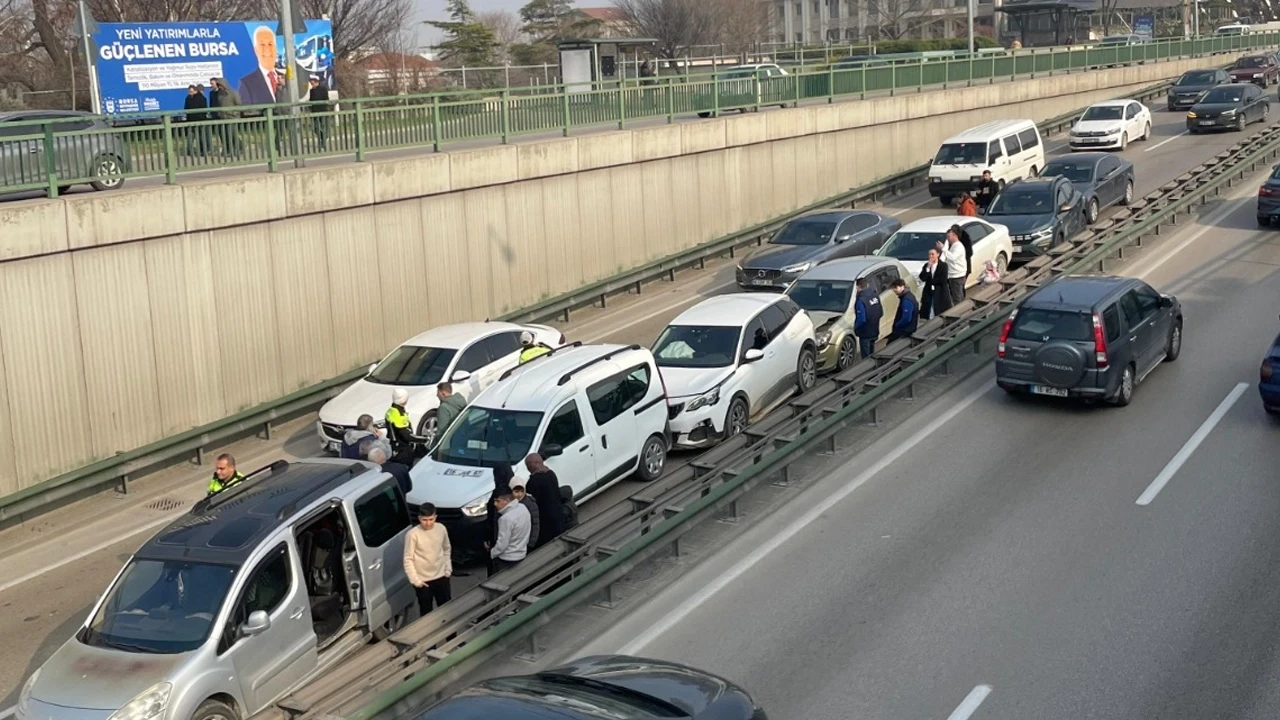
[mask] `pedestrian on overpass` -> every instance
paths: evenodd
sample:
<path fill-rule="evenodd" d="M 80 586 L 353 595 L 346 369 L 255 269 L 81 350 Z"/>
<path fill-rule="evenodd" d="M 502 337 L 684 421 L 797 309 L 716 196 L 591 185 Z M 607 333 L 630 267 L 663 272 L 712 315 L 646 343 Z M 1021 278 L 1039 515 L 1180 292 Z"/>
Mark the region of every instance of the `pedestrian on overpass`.
<path fill-rule="evenodd" d="M 393 391 L 392 404 L 386 412 L 385 419 L 393 460 L 404 465 L 412 466 L 415 452 L 415 443 L 411 427 L 411 423 L 405 407 L 408 401 L 408 392 L 402 388 L 398 388 Z"/>
<path fill-rule="evenodd" d="M 938 248 L 947 268 L 947 294 L 949 298 L 948 307 L 953 306 L 964 300 L 966 280 L 968 276 L 965 249 L 960 240 L 958 231 L 953 227 L 947 234 L 945 244 L 938 242 Z"/>
<path fill-rule="evenodd" d="M 417 597 L 420 614 L 424 616 L 432 609 L 433 601 L 437 608 L 451 600 L 452 550 L 447 529 L 437 521 L 436 507 L 431 503 L 425 502 L 419 506 L 417 526 L 409 530 L 405 537 L 404 552 L 404 569 Z"/>
<path fill-rule="evenodd" d="M 892 328 L 892 332 L 887 340 L 891 342 L 896 339 L 909 336 L 915 332 L 918 326 L 919 314 L 919 303 L 902 278 L 893 280 L 892 289 L 897 296 L 899 301 Z"/>
<path fill-rule="evenodd" d="M 859 342 L 861 358 L 869 357 L 874 351 L 875 343 L 879 336 L 881 319 L 883 315 L 883 311 L 880 299 L 874 288 L 870 287 L 865 277 L 856 280 L 857 296 L 855 300 L 855 314 L 854 333 Z"/>
<path fill-rule="evenodd" d="M 236 470 L 236 460 L 231 454 L 223 453 L 216 458 L 214 472 L 207 489 L 207 497 L 211 497 L 239 484 L 246 478 Z"/>
<path fill-rule="evenodd" d="M 956 235 L 964 249 L 965 257 L 965 269 L 966 275 L 973 275 L 972 260 L 973 253 L 972 244 L 967 232 L 960 225 L 956 224 L 949 229 Z"/>
<path fill-rule="evenodd" d="M 532 331 L 523 331 L 520 337 L 521 351 L 519 355 L 518 363 L 523 364 L 531 360 L 547 353 L 551 352 L 552 348 L 540 342 L 536 342 Z"/>

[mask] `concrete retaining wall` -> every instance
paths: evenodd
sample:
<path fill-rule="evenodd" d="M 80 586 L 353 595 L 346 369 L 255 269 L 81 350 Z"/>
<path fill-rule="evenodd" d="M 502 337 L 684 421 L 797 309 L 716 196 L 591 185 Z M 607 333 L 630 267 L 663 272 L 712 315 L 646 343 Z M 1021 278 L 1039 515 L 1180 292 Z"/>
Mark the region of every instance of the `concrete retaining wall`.
<path fill-rule="evenodd" d="M 1049 77 L 1003 84 L 737 116 L 668 126 L 381 162 L 328 167 L 0 205 L 0 496 L 77 467 L 217 419 L 366 364 L 416 332 L 435 325 L 501 315 L 922 163 L 948 134 L 999 117 L 1046 119 L 1180 74 L 1207 61 L 1187 60 Z M 72 431 L 49 443 L 46 430 L 55 425 Z"/>

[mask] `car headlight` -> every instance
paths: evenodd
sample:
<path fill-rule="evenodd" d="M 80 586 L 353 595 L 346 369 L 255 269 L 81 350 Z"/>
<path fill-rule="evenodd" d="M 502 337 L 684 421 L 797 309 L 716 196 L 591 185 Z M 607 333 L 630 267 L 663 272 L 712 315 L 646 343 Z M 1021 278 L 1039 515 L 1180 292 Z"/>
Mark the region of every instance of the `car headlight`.
<path fill-rule="evenodd" d="M 147 689 L 110 716 L 109 720 L 151 720 L 164 715 L 172 690 L 172 684 L 167 682 L 161 682 Z"/>
<path fill-rule="evenodd" d="M 938 183 L 942 182 L 940 177 L 935 177 L 931 176 L 930 178 L 929 176 L 929 182 L 932 183 Z"/>
<path fill-rule="evenodd" d="M 1222 112 L 1223 117 L 1224 116 L 1230 116 L 1235 114 L 1237 110 L 1233 109 L 1229 109 Z"/>
<path fill-rule="evenodd" d="M 974 175 L 970 177 L 970 182 L 975 183 L 979 183 L 982 179 L 981 175 Z"/>
<path fill-rule="evenodd" d="M 1192 119 L 1196 118 L 1197 114 L 1193 111 L 1189 111 L 1187 114 L 1187 118 Z"/>
<path fill-rule="evenodd" d="M 17 706 L 16 706 L 18 713 L 25 715 L 28 711 L 28 706 L 34 686 L 42 669 L 38 668 L 28 679 L 23 685 L 19 695 Z"/>
<path fill-rule="evenodd" d="M 482 517 L 487 515 L 489 495 L 483 495 L 468 503 L 461 508 L 463 515 L 469 517 Z"/>
<path fill-rule="evenodd" d="M 812 266 L 812 262 L 806 262 L 782 268 L 782 273 L 801 273 L 807 271 Z"/>
<path fill-rule="evenodd" d="M 815 340 L 820 348 L 825 348 L 830 344 L 832 333 L 828 330 L 817 333 Z"/>
<path fill-rule="evenodd" d="M 719 397 L 720 387 L 718 386 L 699 396 L 687 404 L 686 411 L 693 411 L 701 408 L 705 406 L 714 405 L 719 402 Z"/>
<path fill-rule="evenodd" d="M 1252 78 L 1255 79 L 1263 77 L 1264 76 L 1260 73 L 1256 73 L 1252 75 Z"/>
<path fill-rule="evenodd" d="M 1034 242 L 1044 240 L 1051 236 L 1053 231 L 1052 226 L 1034 231 L 1029 234 L 1029 239 Z"/>

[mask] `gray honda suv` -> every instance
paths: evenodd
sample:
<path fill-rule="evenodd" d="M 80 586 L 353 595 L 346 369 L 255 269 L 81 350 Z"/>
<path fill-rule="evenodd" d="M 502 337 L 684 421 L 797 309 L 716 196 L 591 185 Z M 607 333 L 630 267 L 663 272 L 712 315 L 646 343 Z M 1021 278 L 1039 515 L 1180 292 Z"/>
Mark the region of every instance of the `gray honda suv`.
<path fill-rule="evenodd" d="M 1135 386 L 1163 361 L 1173 361 L 1179 355 L 1182 343 L 1183 311 L 1176 297 L 1159 293 L 1141 280 L 1107 275 L 1065 276 L 1033 292 L 1018 305 L 1001 329 L 996 362 L 997 384 L 1008 392 L 1091 400 L 1104 399 L 1120 407 L 1130 403 Z"/>

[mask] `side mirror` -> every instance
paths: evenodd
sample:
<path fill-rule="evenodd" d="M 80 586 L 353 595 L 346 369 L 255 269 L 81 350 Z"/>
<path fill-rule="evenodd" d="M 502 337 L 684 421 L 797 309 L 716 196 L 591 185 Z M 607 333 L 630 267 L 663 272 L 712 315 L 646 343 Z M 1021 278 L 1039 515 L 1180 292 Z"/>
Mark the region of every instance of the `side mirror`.
<path fill-rule="evenodd" d="M 563 450 L 562 446 L 555 444 L 547 444 L 540 449 L 539 453 L 544 459 L 556 457 L 563 454 Z"/>
<path fill-rule="evenodd" d="M 1060 212 L 1068 212 L 1072 210 L 1074 206 L 1072 203 L 1065 203 L 1060 208 Z"/>
<path fill-rule="evenodd" d="M 462 370 L 458 370 L 452 375 L 450 381 L 453 382 L 459 383 L 468 381 L 471 377 L 471 373 Z"/>
<path fill-rule="evenodd" d="M 1162 295 L 1159 304 L 1161 308 L 1169 308 L 1173 307 L 1174 302 L 1172 297 Z"/>
<path fill-rule="evenodd" d="M 751 348 L 744 353 L 743 360 L 744 363 L 752 363 L 761 360 L 764 355 L 762 351 L 755 348 Z"/>
<path fill-rule="evenodd" d="M 851 239 L 853 235 L 849 234 L 845 234 L 843 235 L 839 235 L 835 237 L 835 241 L 837 244 L 841 244 Z"/>
<path fill-rule="evenodd" d="M 268 615 L 265 611 L 259 610 L 250 613 L 246 622 L 240 628 L 241 636 L 254 636 L 259 635 L 266 631 L 270 626 L 270 621 Z"/>

